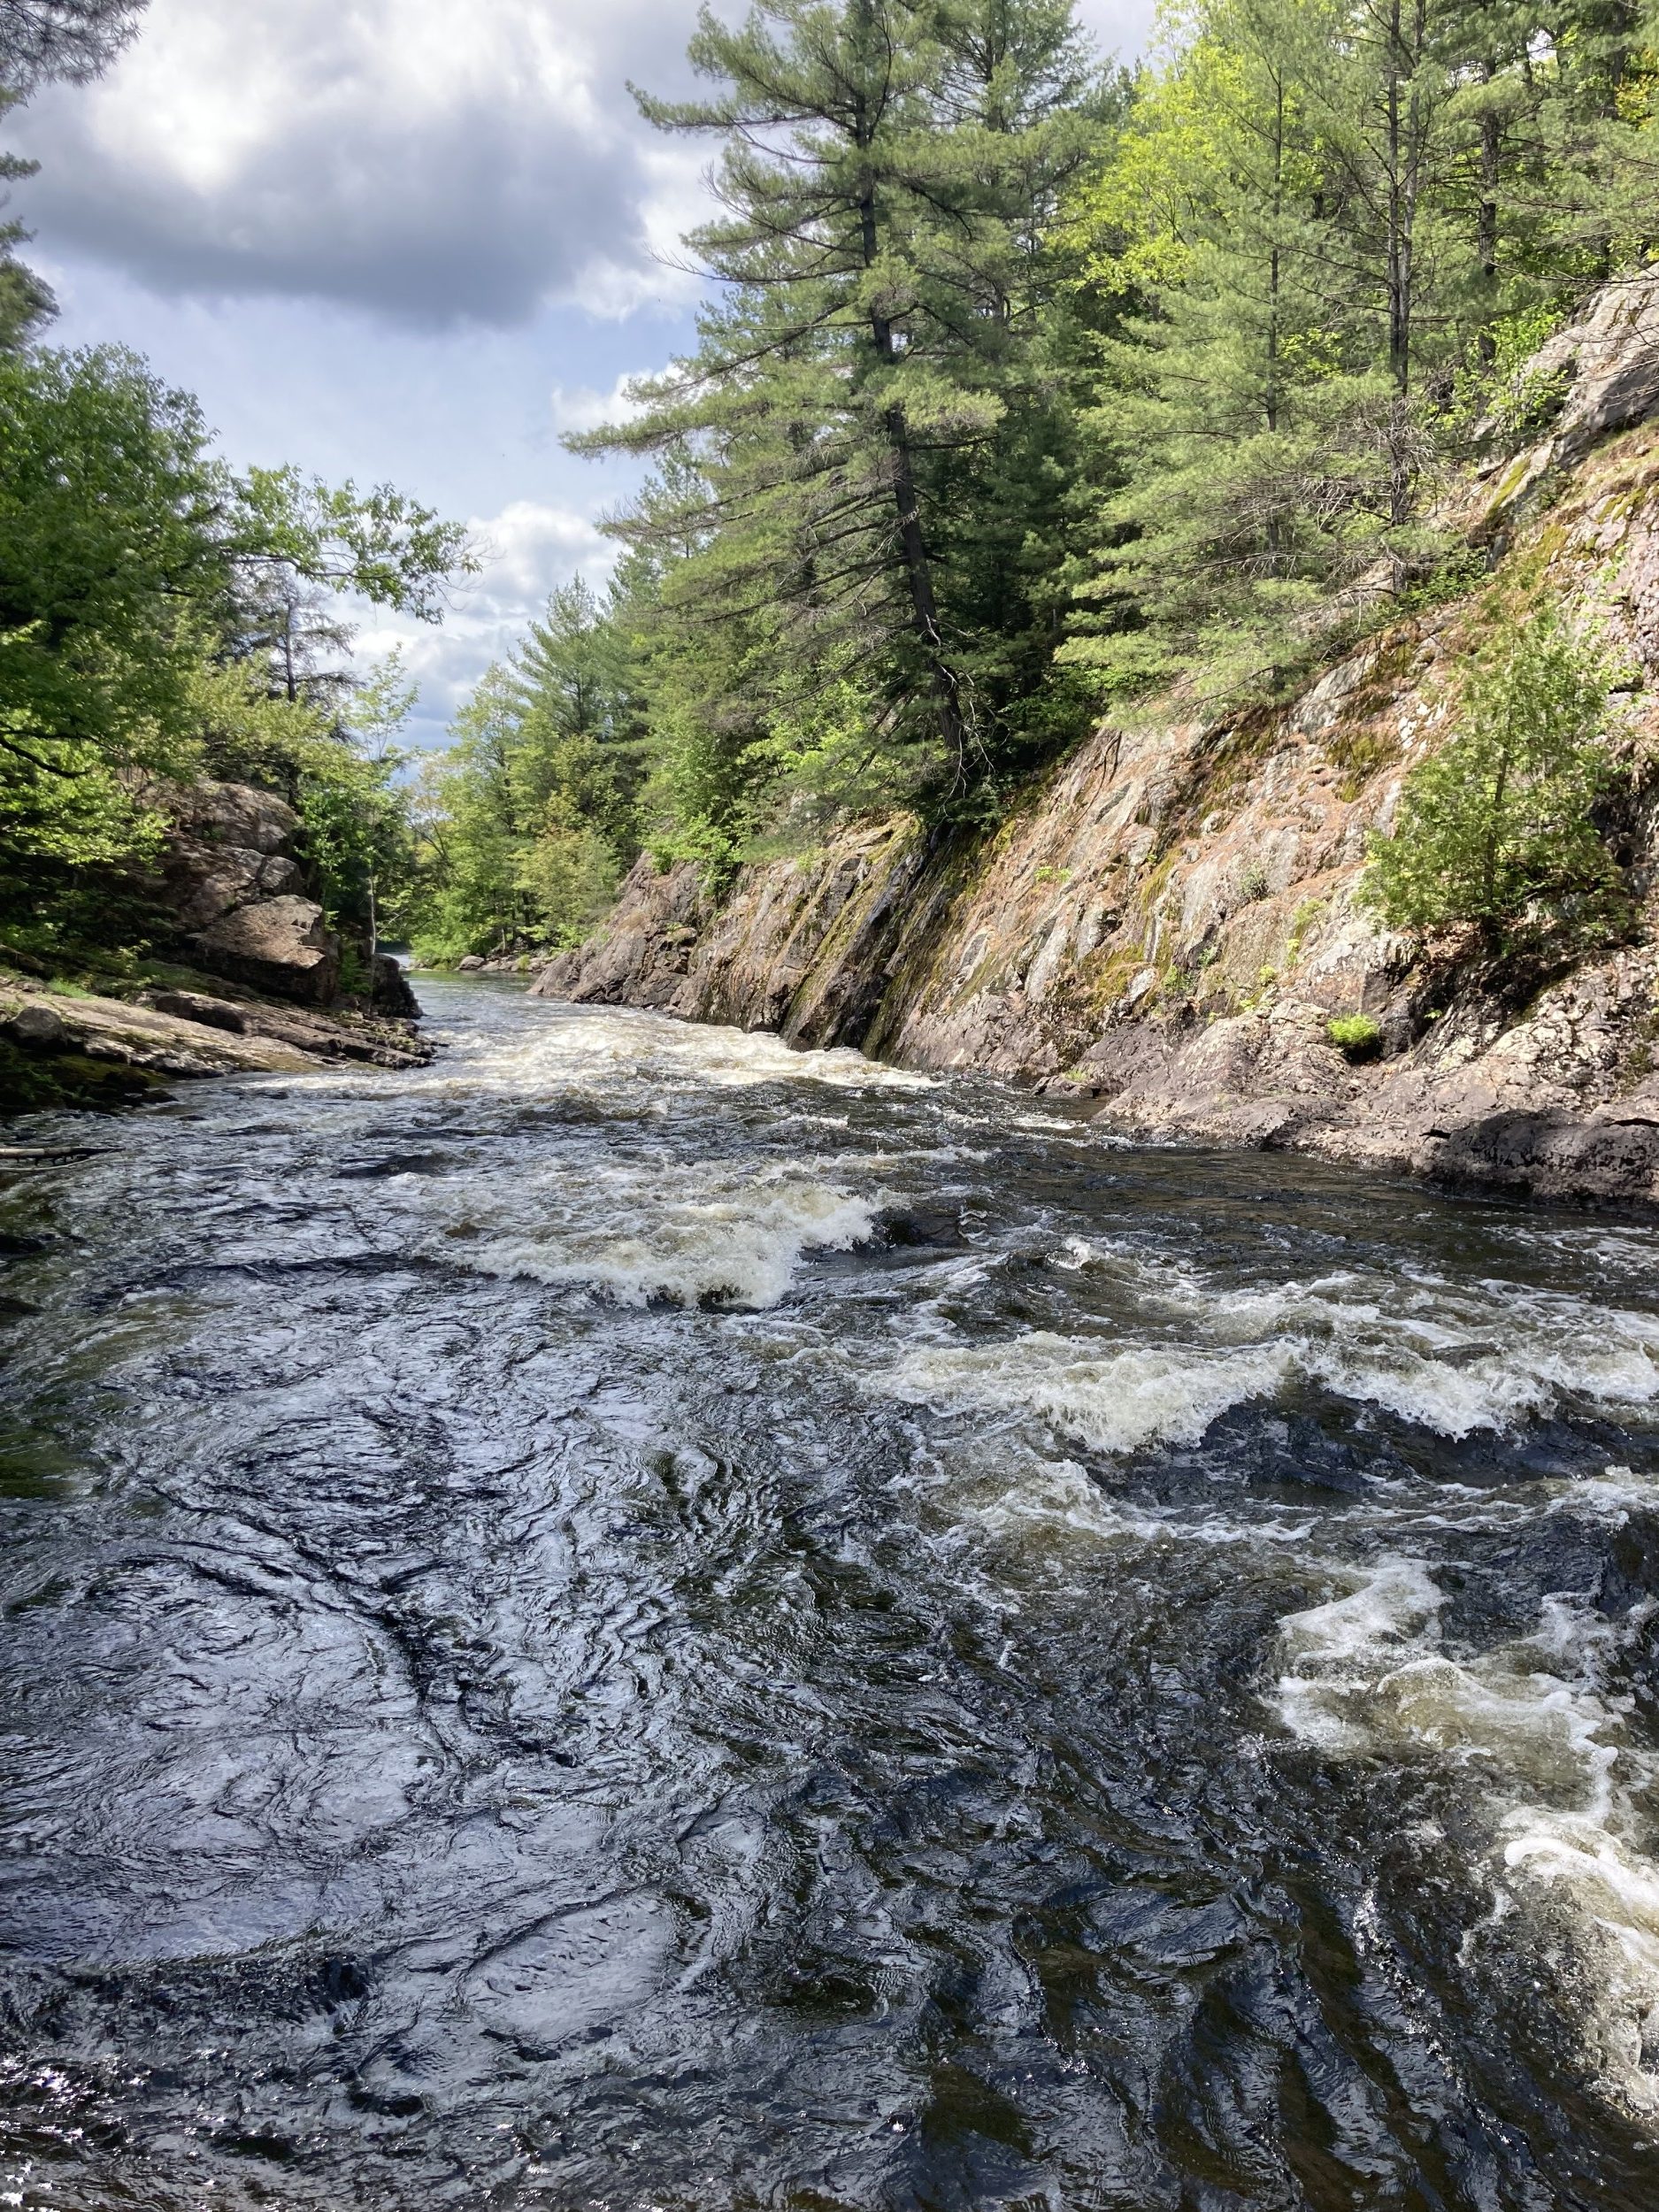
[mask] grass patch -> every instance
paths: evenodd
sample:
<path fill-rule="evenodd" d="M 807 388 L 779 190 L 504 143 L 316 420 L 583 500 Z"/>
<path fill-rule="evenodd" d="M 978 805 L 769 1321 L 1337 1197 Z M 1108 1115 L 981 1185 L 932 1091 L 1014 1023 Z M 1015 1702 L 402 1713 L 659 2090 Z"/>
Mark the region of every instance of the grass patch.
<path fill-rule="evenodd" d="M 1363 1014 L 1334 1018 L 1326 1024 L 1325 1033 L 1327 1040 L 1340 1051 L 1350 1063 L 1358 1063 L 1375 1058 L 1381 1050 L 1382 1033 L 1378 1024 L 1371 1017 Z"/>

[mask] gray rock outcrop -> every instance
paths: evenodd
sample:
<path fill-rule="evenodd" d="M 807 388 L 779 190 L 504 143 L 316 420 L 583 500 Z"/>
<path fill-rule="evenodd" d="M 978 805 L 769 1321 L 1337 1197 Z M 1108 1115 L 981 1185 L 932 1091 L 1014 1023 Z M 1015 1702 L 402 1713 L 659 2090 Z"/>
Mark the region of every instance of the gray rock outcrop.
<path fill-rule="evenodd" d="M 991 839 L 929 838 L 908 818 L 850 825 L 818 853 L 753 865 L 716 902 L 688 865 L 662 874 L 642 859 L 595 938 L 549 964 L 535 987 L 545 996 L 656 1006 L 686 1017 L 772 1028 L 800 1045 L 849 1044 L 918 1068 L 984 1068 L 1071 1094 L 1125 1132 L 1310 1150 L 1347 1161 L 1555 1196 L 1659 1202 L 1659 269 L 1606 290 L 1533 365 L 1575 377 L 1550 436 L 1471 492 L 1465 527 L 1604 630 L 1633 673 L 1618 709 L 1617 742 L 1629 768 L 1617 841 L 1638 917 L 1629 943 L 1529 978 L 1430 962 L 1383 930 L 1356 896 L 1371 833 L 1391 825 L 1405 775 L 1445 740 L 1459 671 L 1482 640 L 1479 595 L 1402 615 L 1324 672 L 1298 701 L 1216 726 L 1176 720 L 1098 732 Z M 1325 1033 L 1331 1018 L 1364 1012 L 1377 1024 L 1381 1050 L 1370 1064 L 1352 1065 Z"/>
<path fill-rule="evenodd" d="M 298 850 L 301 818 L 281 798 L 247 785 L 204 780 L 159 793 L 173 824 L 158 868 L 163 904 L 175 916 L 184 953 L 209 972 L 269 994 L 318 1006 L 329 1004 L 338 987 L 341 947 L 319 903 L 305 895 Z"/>

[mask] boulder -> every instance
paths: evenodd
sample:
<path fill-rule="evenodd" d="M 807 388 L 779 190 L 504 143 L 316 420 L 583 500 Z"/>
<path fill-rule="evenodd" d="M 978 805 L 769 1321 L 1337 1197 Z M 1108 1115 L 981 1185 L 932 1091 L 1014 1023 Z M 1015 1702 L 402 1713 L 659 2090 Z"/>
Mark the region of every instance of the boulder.
<path fill-rule="evenodd" d="M 266 899 L 296 893 L 303 887 L 295 849 L 301 826 L 298 815 L 276 795 L 241 784 L 207 782 L 170 788 L 163 796 L 173 824 L 160 864 L 165 899 L 185 931 L 203 930 L 233 910 Z"/>
<path fill-rule="evenodd" d="M 1528 365 L 1529 379 L 1559 373 L 1571 377 L 1571 389 L 1555 429 L 1553 461 L 1559 467 L 1580 461 L 1599 437 L 1641 422 L 1659 408 L 1659 268 L 1651 267 L 1602 287 L 1580 319 L 1549 340 Z"/>
<path fill-rule="evenodd" d="M 400 962 L 388 954 L 375 954 L 373 964 L 371 1005 L 374 1013 L 401 1020 L 419 1019 L 421 1009 Z"/>
<path fill-rule="evenodd" d="M 296 811 L 276 795 L 249 785 L 205 780 L 188 785 L 157 787 L 150 795 L 172 822 L 159 864 L 159 900 L 174 918 L 185 956 L 217 976 L 267 994 L 311 1005 L 328 1004 L 337 991 L 341 949 L 318 904 L 304 895 L 304 876 L 297 849 L 303 826 Z"/>
<path fill-rule="evenodd" d="M 188 939 L 194 959 L 209 972 L 259 990 L 314 1005 L 326 1005 L 333 999 L 338 985 L 340 954 L 338 941 L 326 925 L 322 908 L 312 901 L 289 894 L 234 908 Z"/>

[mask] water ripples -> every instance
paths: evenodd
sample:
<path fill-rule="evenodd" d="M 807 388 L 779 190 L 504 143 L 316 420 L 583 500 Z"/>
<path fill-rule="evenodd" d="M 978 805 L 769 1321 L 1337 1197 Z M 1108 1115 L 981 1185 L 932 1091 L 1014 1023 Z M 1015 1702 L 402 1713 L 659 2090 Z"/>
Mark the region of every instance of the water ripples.
<path fill-rule="evenodd" d="M 984 1084 L 929 1079 L 645 1015 L 561 1010 L 487 985 L 429 988 L 447 1048 L 429 1071 L 220 1084 L 98 1131 L 103 1156 L 0 1194 L 6 1306 L 0 1494 L 5 1525 L 0 2110 L 7 2203 L 150 2208 L 1642 2208 L 1659 2193 L 1659 1425 L 1655 1237 L 1643 1225 L 1441 1200 L 1302 1162 L 1127 1148 Z"/>

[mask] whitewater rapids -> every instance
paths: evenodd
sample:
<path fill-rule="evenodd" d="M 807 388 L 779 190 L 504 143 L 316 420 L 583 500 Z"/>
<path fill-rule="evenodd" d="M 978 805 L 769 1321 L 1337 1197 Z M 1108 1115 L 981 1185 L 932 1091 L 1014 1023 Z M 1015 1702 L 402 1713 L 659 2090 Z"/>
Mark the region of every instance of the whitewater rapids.
<path fill-rule="evenodd" d="M 1659 2191 L 1659 1237 L 1647 1225 L 1445 1198 L 1294 1160 L 1132 1148 L 990 1083 L 928 1078 L 647 1014 L 558 1008 L 493 983 L 424 985 L 442 1049 L 433 1067 L 221 1083 L 94 1132 L 99 1156 L 0 1190 L 4 1555 L 0 2202 L 20 2208 L 598 2208 L 603 2212 L 1387 2207 L 1652 2209 Z"/>

